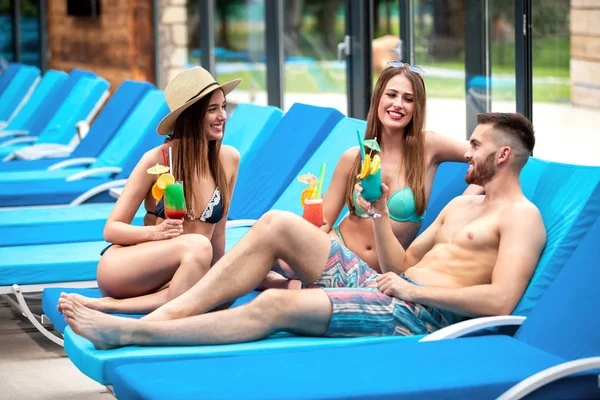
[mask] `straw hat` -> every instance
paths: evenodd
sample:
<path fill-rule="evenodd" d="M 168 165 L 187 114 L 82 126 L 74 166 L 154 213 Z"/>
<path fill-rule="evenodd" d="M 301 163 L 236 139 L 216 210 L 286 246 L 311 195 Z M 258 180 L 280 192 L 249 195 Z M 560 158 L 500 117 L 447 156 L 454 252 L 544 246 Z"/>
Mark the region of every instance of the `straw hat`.
<path fill-rule="evenodd" d="M 220 87 L 226 95 L 238 86 L 242 79 L 237 79 L 221 84 L 217 83 L 211 74 L 201 67 L 197 66 L 182 72 L 176 76 L 170 81 L 165 90 L 166 101 L 171 111 L 159 124 L 156 131 L 161 135 L 169 134 L 173 131 L 177 117 L 186 109 L 201 99 Z"/>

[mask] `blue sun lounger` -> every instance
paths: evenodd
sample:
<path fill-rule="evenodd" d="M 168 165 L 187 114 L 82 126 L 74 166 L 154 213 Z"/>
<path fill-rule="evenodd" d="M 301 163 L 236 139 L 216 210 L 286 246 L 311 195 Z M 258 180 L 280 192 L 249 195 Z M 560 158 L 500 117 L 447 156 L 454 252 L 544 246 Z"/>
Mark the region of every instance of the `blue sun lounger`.
<path fill-rule="evenodd" d="M 525 293 L 512 315 L 525 316 L 529 314 L 541 296 L 573 253 L 578 244 L 600 215 L 600 167 L 584 167 L 547 162 L 532 158 L 526 168 L 532 168 L 538 172 L 539 176 L 528 172 L 530 182 L 522 181 L 523 186 L 533 185 L 532 195 L 531 199 L 538 205 L 546 225 L 548 237 L 547 243 L 535 273 Z M 298 337 L 293 335 L 279 334 L 259 342 L 221 346 L 157 347 L 130 347 L 109 351 L 95 350 L 90 342 L 75 334 L 67 327 L 64 333 L 66 351 L 73 363 L 86 375 L 103 384 L 113 383 L 115 370 L 117 366 L 138 362 L 227 357 L 248 354 L 264 354 L 311 348 L 350 347 L 347 351 L 352 352 L 351 347 L 363 343 L 371 345 L 382 342 L 411 342 L 422 338 L 421 336 L 407 337 L 372 337 L 344 339 Z M 564 183 L 560 188 L 555 185 L 557 177 Z M 539 169 L 536 164 L 545 164 Z"/>
<path fill-rule="evenodd" d="M 19 135 L 27 135 L 30 131 L 34 131 L 35 124 L 40 119 L 50 114 L 50 111 L 43 106 L 49 95 L 59 92 L 61 87 L 66 80 L 68 76 L 65 72 L 53 70 L 48 70 L 43 76 L 40 82 L 36 85 L 35 89 L 27 101 L 8 122 L 0 122 L 0 143 Z"/>
<path fill-rule="evenodd" d="M 161 138 L 153 132 L 152 124 L 156 122 L 157 118 L 167 114 L 167 108 L 164 99 L 164 93 L 154 89 L 144 97 L 131 115 L 121 127 L 115 138 L 104 150 L 101 158 L 102 164 L 96 163 L 99 168 L 87 170 L 82 172 L 71 172 L 67 178 L 62 180 L 56 180 L 36 181 L 35 184 L 27 182 L 0 183 L 0 204 L 7 206 L 66 204 L 76 205 L 85 202 L 98 202 L 113 201 L 106 193 L 107 188 L 123 184 L 145 151 L 161 143 Z M 120 181 L 114 183 L 113 178 Z"/>
<path fill-rule="evenodd" d="M 19 69 L 7 87 L 0 96 L 0 127 L 4 126 L 9 122 L 11 118 L 25 103 L 31 95 L 36 86 L 40 80 L 40 71 L 37 67 L 29 66 L 25 66 Z"/>
<path fill-rule="evenodd" d="M 481 318 L 466 322 L 472 325 L 478 322 L 484 326 L 507 323 L 521 325 L 513 336 L 494 335 L 443 340 L 443 330 L 429 336 L 427 342 L 391 341 L 374 344 L 355 344 L 352 348 L 336 347 L 254 353 L 241 356 L 232 352 L 223 356 L 180 361 L 139 363 L 115 367 L 112 381 L 115 394 L 119 399 L 243 399 L 346 399 L 350 398 L 373 399 L 405 398 L 410 399 L 520 399 L 524 397 L 544 399 L 585 399 L 600 398 L 600 319 L 589 314 L 600 307 L 600 292 L 596 289 L 600 278 L 598 263 L 600 256 L 600 220 L 599 218 L 526 319 L 513 316 L 513 321 L 503 317 Z M 374 361 L 389 369 L 394 378 L 382 377 L 380 369 L 366 367 Z"/>
<path fill-rule="evenodd" d="M 15 157 L 14 153 L 25 146 L 30 146 L 33 142 L 36 146 L 51 147 L 55 145 L 69 146 L 77 133 L 77 122 L 84 121 L 89 125 L 108 97 L 109 93 L 108 89 L 110 85 L 105 79 L 97 77 L 83 77 L 75 86 L 73 90 L 41 133 L 39 137 L 28 136 L 5 141 L 0 145 L 0 156 L 5 160 L 9 160 Z"/>
<path fill-rule="evenodd" d="M 236 183 L 235 194 L 232 200 L 228 218 L 234 220 L 249 218 L 256 219 L 269 209 L 293 179 L 297 176 L 298 172 L 343 117 L 341 113 L 335 109 L 313 106 L 300 103 L 295 103 L 285 114 L 283 118 L 269 139 L 267 143 L 253 143 L 240 165 L 238 178 Z"/>
<path fill-rule="evenodd" d="M 112 201 L 106 204 L 82 204 L 75 207 L 71 206 L 26 208 L 7 210 L 0 209 L 0 246 L 8 246 L 59 243 L 95 241 L 103 240 L 102 232 L 107 218 L 114 204 Z M 237 107 L 231 118 L 227 121 L 225 137 L 233 137 L 232 144 L 238 146 L 242 159 L 250 146 L 242 139 L 249 141 L 266 142 L 283 116 L 281 109 L 271 106 L 261 106 L 245 104 Z M 134 219 L 133 224 L 141 224 L 146 212 L 140 211 Z M 100 122 L 100 116 L 92 127 Z M 140 118 L 148 118 L 145 114 Z M 74 152 L 78 151 L 83 142 Z"/>
<path fill-rule="evenodd" d="M 22 171 L 45 170 L 60 162 L 85 158 L 86 160 L 97 157 L 113 138 L 118 129 L 148 91 L 155 87 L 151 83 L 126 80 L 117 89 L 95 119 L 87 134 L 69 155 L 68 157 L 59 158 L 65 152 L 64 150 L 38 151 L 37 159 L 15 160 L 0 163 L 0 176 L 4 173 L 10 171 Z M 34 145 L 27 148 L 33 150 Z M 17 154 L 19 157 L 20 150 Z"/>
<path fill-rule="evenodd" d="M 19 69 L 25 66 L 20 63 L 11 63 L 0 75 L 0 94 L 4 93 L 4 92 L 11 81 Z"/>
<path fill-rule="evenodd" d="M 14 141 L 21 138 L 23 143 L 33 143 L 49 124 L 59 109 L 83 77 L 96 78 L 95 74 L 89 71 L 81 70 L 73 70 L 68 76 L 63 72 L 50 70 L 44 76 L 44 78 L 49 74 L 49 79 L 42 79 L 42 80 L 32 95 L 30 99 L 20 111 L 0 133 L 0 145 L 4 145 L 8 141 Z M 63 121 L 55 121 L 59 126 Z M 21 136 L 28 136 L 28 139 L 22 139 Z M 51 133 L 46 133 L 46 136 L 51 137 Z"/>

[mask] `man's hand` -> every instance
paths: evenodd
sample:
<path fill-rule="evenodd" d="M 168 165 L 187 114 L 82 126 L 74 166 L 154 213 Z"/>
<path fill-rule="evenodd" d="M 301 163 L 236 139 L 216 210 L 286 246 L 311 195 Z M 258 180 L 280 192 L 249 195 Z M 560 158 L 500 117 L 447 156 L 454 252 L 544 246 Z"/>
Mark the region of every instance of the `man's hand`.
<path fill-rule="evenodd" d="M 389 272 L 376 277 L 377 288 L 383 293 L 389 296 L 397 298 L 401 300 L 412 302 L 415 286 L 402 278 L 397 273 Z"/>

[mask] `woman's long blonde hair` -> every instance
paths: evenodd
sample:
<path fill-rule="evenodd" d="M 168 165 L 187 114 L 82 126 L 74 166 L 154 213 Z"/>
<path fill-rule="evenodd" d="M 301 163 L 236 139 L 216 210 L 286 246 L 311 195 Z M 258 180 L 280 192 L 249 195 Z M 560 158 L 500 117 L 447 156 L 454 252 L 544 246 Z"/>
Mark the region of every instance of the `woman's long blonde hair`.
<path fill-rule="evenodd" d="M 188 210 L 192 210 L 192 203 L 195 177 L 206 178 L 210 175 L 214 180 L 221 194 L 224 214 L 227 213 L 230 201 L 228 182 L 220 158 L 221 140 L 207 141 L 202 123 L 207 111 L 212 92 L 185 110 L 176 120 L 173 135 L 167 140 L 173 140 L 173 173 L 177 180 L 183 181 L 185 192 L 185 199 Z M 222 129 L 225 130 L 225 124 Z"/>
<path fill-rule="evenodd" d="M 394 76 L 402 74 L 411 82 L 414 93 L 414 108 L 413 117 L 405 129 L 404 138 L 405 142 L 404 151 L 404 163 L 407 181 L 414 194 L 416 210 L 419 215 L 423 214 L 426 208 L 426 202 L 424 178 L 425 174 L 425 137 L 423 131 L 426 112 L 426 91 L 424 82 L 420 75 L 406 67 L 389 67 L 382 72 L 376 84 L 372 98 L 367 120 L 365 139 L 377 139 L 378 143 L 381 143 L 383 127 L 378 117 L 378 109 L 381 98 L 388 83 Z M 357 176 L 360 172 L 361 162 L 361 156 L 360 151 L 355 160 L 347 181 L 345 200 L 349 210 L 354 210 L 353 201 L 354 188 L 358 180 Z M 372 154 L 377 154 L 376 150 Z"/>

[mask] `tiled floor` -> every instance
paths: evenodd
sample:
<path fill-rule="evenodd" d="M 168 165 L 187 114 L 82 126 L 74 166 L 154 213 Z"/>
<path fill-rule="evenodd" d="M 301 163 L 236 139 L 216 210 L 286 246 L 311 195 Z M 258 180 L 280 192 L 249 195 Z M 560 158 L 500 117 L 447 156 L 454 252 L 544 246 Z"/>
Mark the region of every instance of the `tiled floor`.
<path fill-rule="evenodd" d="M 109 400 L 114 398 L 107 388 L 95 382 L 80 372 L 68 359 L 62 347 L 51 342 L 36 330 L 27 320 L 12 309 L 4 300 L 0 299 L 0 399 L 13 400 L 77 400 L 81 399 L 92 400 Z M 39 313 L 41 309 L 38 301 L 32 301 L 34 312 Z"/>

